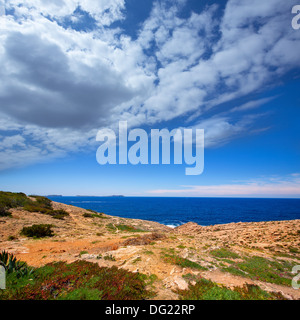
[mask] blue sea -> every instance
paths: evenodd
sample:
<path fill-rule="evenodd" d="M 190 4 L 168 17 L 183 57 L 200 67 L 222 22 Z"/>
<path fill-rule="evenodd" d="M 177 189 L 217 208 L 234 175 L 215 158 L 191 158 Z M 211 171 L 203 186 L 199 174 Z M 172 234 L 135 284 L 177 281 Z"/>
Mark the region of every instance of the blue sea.
<path fill-rule="evenodd" d="M 131 197 L 72 197 L 48 196 L 51 200 L 101 212 L 114 216 L 155 221 L 173 227 L 178 226 L 191 221 L 203 226 L 236 222 L 249 222 L 272 221 L 300 219 L 300 199 L 282 199 L 216 198 L 191 198 Z"/>

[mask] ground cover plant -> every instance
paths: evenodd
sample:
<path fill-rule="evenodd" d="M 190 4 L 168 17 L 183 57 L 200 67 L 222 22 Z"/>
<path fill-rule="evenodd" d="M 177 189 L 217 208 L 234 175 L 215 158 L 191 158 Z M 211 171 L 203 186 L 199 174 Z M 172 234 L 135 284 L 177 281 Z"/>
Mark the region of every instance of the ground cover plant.
<path fill-rule="evenodd" d="M 177 292 L 182 300 L 286 300 L 280 293 L 270 293 L 263 290 L 259 287 L 255 285 L 251 285 L 247 284 L 242 287 L 235 287 L 234 289 L 230 289 L 224 286 L 219 285 L 209 280 L 204 279 L 200 279 L 193 285 L 189 284 L 189 288 L 185 290 L 178 290 Z"/>
<path fill-rule="evenodd" d="M 64 262 L 60 262 L 48 264 L 43 267 L 35 269 L 33 273 L 28 276 L 24 276 L 21 280 L 16 278 L 13 273 L 7 276 L 7 290 L 0 290 L 0 299 L 29 300 L 140 300 L 149 298 L 153 296 L 153 292 L 147 289 L 147 276 L 138 273 L 134 273 L 114 267 L 110 268 L 104 267 L 99 267 L 98 264 L 85 261 L 78 261 L 68 264 Z"/>

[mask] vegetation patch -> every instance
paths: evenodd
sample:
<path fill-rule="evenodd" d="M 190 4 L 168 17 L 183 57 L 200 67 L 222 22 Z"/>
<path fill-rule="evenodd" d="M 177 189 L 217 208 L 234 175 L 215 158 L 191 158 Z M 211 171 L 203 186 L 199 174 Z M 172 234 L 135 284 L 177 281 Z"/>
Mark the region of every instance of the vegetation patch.
<path fill-rule="evenodd" d="M 209 280 L 203 279 L 199 279 L 194 286 L 190 284 L 188 290 L 178 290 L 177 292 L 179 295 L 181 300 L 284 300 L 284 297 L 279 293 L 269 293 L 263 290 L 259 286 L 251 285 L 247 284 L 242 287 L 236 287 L 232 290 L 224 286 L 219 285 Z"/>
<path fill-rule="evenodd" d="M 24 205 L 24 210 L 31 212 L 38 212 L 40 213 L 49 215 L 56 219 L 58 219 L 62 220 L 64 217 L 69 216 L 69 213 L 62 209 L 56 210 L 53 209 L 52 205 L 51 200 L 45 197 L 41 196 L 30 196 L 35 198 L 35 201 L 28 200 L 31 201 Z"/>
<path fill-rule="evenodd" d="M 115 257 L 113 255 L 109 254 L 105 256 L 102 258 L 105 260 L 113 261 L 116 261 Z"/>
<path fill-rule="evenodd" d="M 185 258 L 183 258 L 177 255 L 173 254 L 163 254 L 162 257 L 164 261 L 165 262 L 177 265 L 183 268 L 188 268 L 200 270 L 206 270 L 208 269 L 204 267 L 197 263 Z"/>
<path fill-rule="evenodd" d="M 110 223 L 107 226 L 108 229 L 116 231 L 117 230 L 125 232 L 146 232 L 146 231 L 135 227 L 130 225 L 120 224 L 114 225 Z"/>
<path fill-rule="evenodd" d="M 126 240 L 121 244 L 125 246 L 130 245 L 151 245 L 155 244 L 155 241 L 165 239 L 165 235 L 160 233 L 154 232 L 153 233 L 133 238 L 130 238 Z"/>
<path fill-rule="evenodd" d="M 240 257 L 237 253 L 231 251 L 225 248 L 219 248 L 221 249 L 216 249 L 211 251 L 210 254 L 215 257 L 220 258 L 237 259 L 241 258 Z"/>
<path fill-rule="evenodd" d="M 293 267 L 297 263 L 287 261 L 279 260 L 275 261 L 271 260 L 258 256 L 254 256 L 247 258 L 242 262 L 236 263 L 226 268 L 220 269 L 225 272 L 230 272 L 231 274 L 243 276 L 255 280 L 259 280 L 271 283 L 290 286 L 293 275 L 290 273 Z"/>
<path fill-rule="evenodd" d="M 0 216 L 10 216 L 11 214 L 8 209 L 14 208 L 21 207 L 25 210 L 31 212 L 37 212 L 49 215 L 56 219 L 62 219 L 69 215 L 65 210 L 54 210 L 52 206 L 51 200 L 45 197 L 41 196 L 30 196 L 36 200 L 34 201 L 29 198 L 23 193 L 18 193 L 6 192 L 0 191 Z"/>
<path fill-rule="evenodd" d="M 0 191 L 0 217 L 10 216 L 11 214 L 8 209 L 14 208 L 21 207 L 25 205 L 28 201 L 30 201 L 24 193 L 16 193 Z"/>
<path fill-rule="evenodd" d="M 146 289 L 146 276 L 138 273 L 134 273 L 115 267 L 109 268 L 103 267 L 99 267 L 98 264 L 85 261 L 77 261 L 70 264 L 63 262 L 52 263 L 40 268 L 36 269 L 30 277 L 25 277 L 22 281 L 18 281 L 12 276 L 7 277 L 7 290 L 0 290 L 0 299 L 9 300 L 142 300 L 152 297 L 154 293 Z"/>
<path fill-rule="evenodd" d="M 52 225 L 46 224 L 41 224 L 39 225 L 34 225 L 27 227 L 23 227 L 23 229 L 21 231 L 21 235 L 24 235 L 28 237 L 37 238 L 51 237 L 54 236 L 54 233 L 52 229 L 51 230 Z"/>
<path fill-rule="evenodd" d="M 4 217 L 11 216 L 11 212 L 9 211 L 7 207 L 0 207 L 0 217 Z"/>
<path fill-rule="evenodd" d="M 109 219 L 102 214 L 104 213 L 99 213 L 95 211 L 90 209 L 87 209 L 85 210 L 89 212 L 85 212 L 83 215 L 83 217 L 88 218 L 94 218 Z"/>

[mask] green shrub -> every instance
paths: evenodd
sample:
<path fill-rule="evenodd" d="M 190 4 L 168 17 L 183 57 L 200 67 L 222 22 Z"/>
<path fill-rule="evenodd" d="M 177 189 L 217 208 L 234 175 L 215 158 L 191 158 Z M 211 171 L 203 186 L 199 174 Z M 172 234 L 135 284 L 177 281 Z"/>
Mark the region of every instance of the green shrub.
<path fill-rule="evenodd" d="M 7 207 L 4 207 L 0 206 L 0 217 L 2 217 L 11 216 L 11 212 L 8 211 Z"/>
<path fill-rule="evenodd" d="M 52 216 L 53 218 L 62 220 L 64 217 L 69 216 L 69 213 L 62 209 L 56 210 L 53 209 L 51 200 L 45 197 L 41 196 L 31 196 L 35 198 L 35 201 L 31 201 L 24 205 L 24 210 L 31 212 L 37 212 L 48 215 Z"/>
<path fill-rule="evenodd" d="M 47 214 L 53 210 L 51 202 L 51 200 L 45 197 L 39 196 L 34 196 L 35 200 L 36 201 L 31 201 L 24 205 L 24 210 L 31 212 L 38 212 L 42 213 Z"/>
<path fill-rule="evenodd" d="M 85 213 L 84 212 L 83 217 L 88 218 L 92 218 L 93 216 L 93 214 L 89 213 Z"/>
<path fill-rule="evenodd" d="M 29 201 L 30 201 L 24 193 L 18 193 L 6 192 L 0 191 L 0 216 L 4 217 L 5 216 L 11 216 L 11 214 L 8 210 L 12 208 L 22 207 L 25 204 Z"/>
<path fill-rule="evenodd" d="M 27 196 L 23 193 L 18 193 L 6 192 L 0 191 L 0 207 L 9 208 L 15 208 L 24 206 L 28 201 L 30 201 Z"/>
<path fill-rule="evenodd" d="M 58 209 L 60 210 L 53 210 L 47 213 L 50 215 L 54 218 L 57 219 L 63 220 L 65 218 L 63 217 L 69 216 L 69 213 L 62 209 Z"/>
<path fill-rule="evenodd" d="M 112 255 L 111 254 L 104 256 L 103 259 L 106 260 L 112 261 L 116 261 L 115 257 Z"/>
<path fill-rule="evenodd" d="M 21 234 L 26 236 L 28 237 L 41 238 L 46 237 L 50 237 L 54 236 L 54 234 L 51 228 L 52 226 L 53 225 L 45 224 L 42 224 L 38 225 L 34 225 L 27 227 L 23 227 L 22 231 L 21 229 Z"/>
<path fill-rule="evenodd" d="M 96 213 L 98 212 L 91 210 L 87 210 L 91 212 L 85 212 L 83 215 L 83 217 L 90 218 L 97 218 L 106 219 L 108 218 L 104 217 L 102 213 Z"/>

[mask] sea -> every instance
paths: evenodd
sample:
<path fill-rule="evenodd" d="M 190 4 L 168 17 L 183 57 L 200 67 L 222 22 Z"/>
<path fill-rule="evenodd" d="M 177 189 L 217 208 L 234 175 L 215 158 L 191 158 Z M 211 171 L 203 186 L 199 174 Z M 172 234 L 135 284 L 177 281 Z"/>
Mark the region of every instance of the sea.
<path fill-rule="evenodd" d="M 76 196 L 78 197 L 54 196 L 48 196 L 51 200 L 87 209 L 90 209 L 110 215 L 120 217 L 154 221 L 172 227 L 179 226 L 188 222 L 194 222 L 203 226 L 242 222 L 250 222 L 273 221 L 300 219 L 300 199 L 283 199 L 241 198 L 215 198 L 149 197 L 124 197 L 120 196 L 100 197 Z"/>

